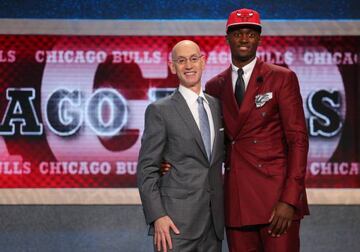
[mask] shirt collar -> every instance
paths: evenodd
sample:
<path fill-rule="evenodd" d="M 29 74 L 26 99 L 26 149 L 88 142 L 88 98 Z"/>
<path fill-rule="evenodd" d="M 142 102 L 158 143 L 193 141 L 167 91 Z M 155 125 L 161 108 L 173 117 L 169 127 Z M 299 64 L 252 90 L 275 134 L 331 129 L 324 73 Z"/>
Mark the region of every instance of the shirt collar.
<path fill-rule="evenodd" d="M 184 85 L 179 85 L 178 91 L 179 89 L 179 91 L 183 96 L 187 102 L 187 103 L 192 104 L 198 101 L 197 100 L 197 99 L 199 96 L 203 98 L 206 103 L 208 103 L 207 99 L 206 98 L 202 89 L 200 89 L 200 93 L 199 95 L 195 93 L 195 92 L 190 89 L 183 86 Z"/>
<path fill-rule="evenodd" d="M 247 74 L 252 72 L 252 71 L 255 66 L 257 58 L 255 57 L 252 61 L 243 67 L 242 68 L 244 72 L 244 75 L 248 75 Z M 236 74 L 239 68 L 232 63 L 231 62 L 232 71 L 236 72 Z"/>

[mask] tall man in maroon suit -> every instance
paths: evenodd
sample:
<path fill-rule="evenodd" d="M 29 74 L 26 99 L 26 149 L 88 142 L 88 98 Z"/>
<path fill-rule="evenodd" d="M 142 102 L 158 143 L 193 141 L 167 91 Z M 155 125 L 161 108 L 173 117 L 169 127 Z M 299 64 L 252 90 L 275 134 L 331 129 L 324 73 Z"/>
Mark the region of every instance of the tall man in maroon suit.
<path fill-rule="evenodd" d="M 308 140 L 304 114 L 297 76 L 290 69 L 266 63 L 256 57 L 256 51 L 260 41 L 261 26 L 259 14 L 255 10 L 241 9 L 231 13 L 228 19 L 226 28 L 227 32 L 226 38 L 231 50 L 232 62 L 230 67 L 209 81 L 206 86 L 206 92 L 221 100 L 226 133 L 229 140 L 228 144 L 225 177 L 225 218 L 227 230 L 227 235 L 230 252 L 255 251 L 288 251 L 292 252 L 299 251 L 300 244 L 299 237 L 300 219 L 309 213 L 304 183 L 306 169 L 308 148 Z"/>

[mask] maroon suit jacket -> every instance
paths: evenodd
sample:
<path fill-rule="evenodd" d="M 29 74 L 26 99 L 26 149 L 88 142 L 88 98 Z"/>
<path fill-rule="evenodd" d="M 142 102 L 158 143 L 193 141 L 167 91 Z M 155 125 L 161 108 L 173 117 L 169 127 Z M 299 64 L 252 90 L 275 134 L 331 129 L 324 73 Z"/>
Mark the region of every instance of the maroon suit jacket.
<path fill-rule="evenodd" d="M 295 73 L 286 68 L 266 63 L 258 59 L 253 71 L 240 109 L 237 105 L 234 95 L 231 78 L 231 67 L 208 81 L 206 88 L 207 93 L 221 100 L 226 133 L 229 140 L 227 151 L 227 158 L 225 166 L 225 219 L 227 227 L 236 227 L 268 223 L 269 218 L 276 203 L 280 201 L 290 204 L 296 208 L 295 219 L 299 219 L 309 213 L 304 182 L 307 162 L 308 144 L 308 137 L 298 81 Z M 256 108 L 255 96 L 267 94 L 273 97 L 260 106 Z"/>

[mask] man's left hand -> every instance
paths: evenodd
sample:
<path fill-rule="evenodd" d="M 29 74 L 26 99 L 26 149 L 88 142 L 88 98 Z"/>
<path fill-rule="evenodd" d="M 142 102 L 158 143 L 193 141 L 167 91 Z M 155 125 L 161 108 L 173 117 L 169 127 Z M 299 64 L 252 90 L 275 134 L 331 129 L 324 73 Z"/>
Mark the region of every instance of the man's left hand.
<path fill-rule="evenodd" d="M 273 210 L 271 217 L 269 220 L 270 224 L 268 232 L 272 237 L 278 237 L 284 233 L 286 233 L 287 229 L 290 227 L 292 222 L 295 210 L 296 209 L 292 206 L 286 203 L 282 202 L 278 202 L 274 209 Z"/>

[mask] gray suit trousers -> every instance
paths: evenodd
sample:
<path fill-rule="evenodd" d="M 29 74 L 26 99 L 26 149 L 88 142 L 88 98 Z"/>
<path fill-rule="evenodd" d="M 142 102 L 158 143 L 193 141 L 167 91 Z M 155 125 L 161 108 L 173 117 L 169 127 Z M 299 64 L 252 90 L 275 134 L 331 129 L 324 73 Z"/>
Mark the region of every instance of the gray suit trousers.
<path fill-rule="evenodd" d="M 173 249 L 170 250 L 168 249 L 169 252 L 221 252 L 222 250 L 222 240 L 219 240 L 217 236 L 216 235 L 215 229 L 212 220 L 212 218 L 209 218 L 205 232 L 197 239 L 192 240 L 184 239 L 180 239 L 172 238 L 172 241 Z M 158 252 L 157 248 L 154 245 L 154 252 Z"/>

